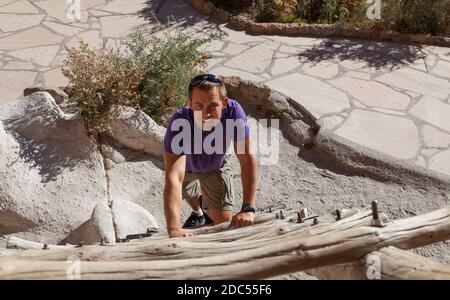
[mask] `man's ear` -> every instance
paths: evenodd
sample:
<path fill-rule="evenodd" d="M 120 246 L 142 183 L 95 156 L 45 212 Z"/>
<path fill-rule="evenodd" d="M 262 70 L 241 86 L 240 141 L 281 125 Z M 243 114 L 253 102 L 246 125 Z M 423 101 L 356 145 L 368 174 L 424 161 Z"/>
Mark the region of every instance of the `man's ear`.
<path fill-rule="evenodd" d="M 227 106 L 228 101 L 228 97 L 224 97 L 222 100 L 222 104 L 224 107 Z"/>

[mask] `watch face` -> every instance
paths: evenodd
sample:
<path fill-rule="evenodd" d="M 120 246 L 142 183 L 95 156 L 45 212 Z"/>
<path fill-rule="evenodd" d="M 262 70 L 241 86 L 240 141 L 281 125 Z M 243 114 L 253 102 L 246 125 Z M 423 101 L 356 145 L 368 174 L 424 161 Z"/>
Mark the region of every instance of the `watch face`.
<path fill-rule="evenodd" d="M 253 212 L 254 214 L 255 210 L 250 204 L 246 204 L 242 206 L 242 211 L 247 212 Z"/>

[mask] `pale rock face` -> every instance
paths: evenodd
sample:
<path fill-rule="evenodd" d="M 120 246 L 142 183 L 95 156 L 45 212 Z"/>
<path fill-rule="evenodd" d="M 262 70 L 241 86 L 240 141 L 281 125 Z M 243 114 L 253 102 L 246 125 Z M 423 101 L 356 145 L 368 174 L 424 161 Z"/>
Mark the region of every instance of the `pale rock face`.
<path fill-rule="evenodd" d="M 149 155 L 158 157 L 162 157 L 163 151 L 163 142 L 165 131 L 164 127 L 160 126 L 147 115 L 141 111 L 128 107 L 123 107 L 121 116 L 112 121 L 108 133 L 112 138 L 122 145 L 132 150 L 143 152 Z"/>
<path fill-rule="evenodd" d="M 1 169 L 6 168 L 6 157 L 8 146 L 7 138 L 8 138 L 1 122 L 0 123 L 0 167 Z"/>
<path fill-rule="evenodd" d="M 47 91 L 39 91 L 0 106 L 0 235 L 13 235 L 45 243 L 76 242 L 84 241 L 86 244 L 98 242 L 103 239 L 107 243 L 114 243 L 119 236 L 146 232 L 147 228 L 158 227 L 157 221 L 149 211 L 134 202 L 139 201 L 142 206 L 149 207 L 148 203 L 161 202 L 161 195 L 156 194 L 137 199 L 133 196 L 124 201 L 116 194 L 108 198 L 109 183 L 106 176 L 110 171 L 105 169 L 103 153 L 107 147 L 100 145 L 88 136 L 82 121 L 77 114 L 70 114 L 63 111 Z M 159 126 L 150 118 L 142 112 L 126 108 L 123 115 L 112 124 L 111 131 L 115 140 L 122 147 L 130 146 L 140 151 L 140 159 L 145 163 L 152 156 L 162 156 L 164 128 Z M 142 176 L 141 172 L 142 164 L 135 164 L 130 156 L 116 161 L 127 170 L 128 180 L 140 182 L 140 186 L 130 187 L 139 191 L 142 186 L 150 186 L 149 180 L 155 180 L 154 176 Z M 116 166 L 113 178 L 121 178 L 122 169 Z M 161 175 L 159 180 L 164 177 L 160 166 L 154 168 Z M 129 191 L 129 195 L 139 195 L 139 192 Z"/>
<path fill-rule="evenodd" d="M 96 205 L 91 218 L 93 226 L 97 229 L 98 234 L 101 239 L 104 239 L 105 242 L 111 244 L 115 243 L 116 238 L 115 233 L 112 214 L 111 208 L 107 205 L 103 203 Z"/>
<path fill-rule="evenodd" d="M 39 232 L 39 238 L 46 242 L 55 242 L 90 218 L 91 212 L 98 203 L 106 201 L 106 191 L 104 185 L 104 172 L 100 156 L 95 144 L 87 136 L 81 120 L 75 115 L 69 115 L 62 112 L 48 92 L 39 92 L 0 107 L 0 120 L 3 124 L 10 141 L 5 154 L 9 168 L 0 168 L 0 234 L 15 234 L 19 232 Z"/>
<path fill-rule="evenodd" d="M 127 235 L 134 234 L 146 233 L 148 229 L 153 229 L 158 228 L 157 222 L 153 216 L 145 209 L 139 205 L 135 203 L 127 201 L 117 200 L 113 201 L 112 210 L 113 217 L 116 228 L 116 233 L 118 237 L 122 239 L 127 237 Z"/>
<path fill-rule="evenodd" d="M 24 96 L 28 96 L 34 93 L 39 92 L 48 92 L 53 98 L 57 104 L 61 104 L 64 100 L 68 98 L 68 95 L 62 90 L 58 88 L 56 88 L 52 89 L 44 86 L 35 85 L 37 86 L 33 86 L 25 88 L 23 94 Z"/>
<path fill-rule="evenodd" d="M 63 244 L 67 243 L 72 244 L 76 244 L 82 242 L 85 244 L 93 244 L 102 240 L 108 244 L 114 244 L 116 241 L 115 232 L 114 228 L 112 215 L 110 207 L 105 203 L 100 203 L 95 207 L 93 212 L 91 218 L 84 223 L 75 230 L 67 237 L 62 241 Z"/>

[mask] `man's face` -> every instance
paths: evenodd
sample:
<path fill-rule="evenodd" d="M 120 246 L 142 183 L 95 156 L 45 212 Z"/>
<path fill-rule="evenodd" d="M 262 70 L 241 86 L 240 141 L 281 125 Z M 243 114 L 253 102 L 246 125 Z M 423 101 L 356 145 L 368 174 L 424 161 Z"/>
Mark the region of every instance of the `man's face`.
<path fill-rule="evenodd" d="M 200 89 L 194 87 L 191 94 L 191 98 L 189 101 L 190 108 L 194 111 L 194 117 L 197 125 L 204 130 L 209 130 L 216 125 L 219 121 L 221 116 L 222 110 L 227 104 L 227 96 L 221 99 L 219 91 L 219 88 L 213 88 L 208 91 L 204 91 Z"/>

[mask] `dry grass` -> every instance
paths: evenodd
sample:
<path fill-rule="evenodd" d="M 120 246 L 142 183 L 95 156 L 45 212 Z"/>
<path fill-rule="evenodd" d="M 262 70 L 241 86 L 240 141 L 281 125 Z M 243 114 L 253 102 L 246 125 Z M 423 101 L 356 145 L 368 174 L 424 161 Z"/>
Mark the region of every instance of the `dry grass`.
<path fill-rule="evenodd" d="M 81 41 L 78 47 L 66 48 L 68 55 L 64 62 L 63 73 L 69 80 L 69 84 L 67 91 L 71 100 L 76 102 L 86 126 L 89 135 L 94 136 L 106 130 L 108 124 L 110 119 L 115 117 L 119 112 L 120 105 L 137 107 L 139 102 L 139 93 L 138 88 L 143 72 L 139 65 L 131 65 L 125 64 L 120 55 L 116 50 L 109 49 L 95 50 L 91 50 L 85 42 Z"/>

